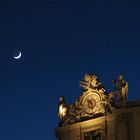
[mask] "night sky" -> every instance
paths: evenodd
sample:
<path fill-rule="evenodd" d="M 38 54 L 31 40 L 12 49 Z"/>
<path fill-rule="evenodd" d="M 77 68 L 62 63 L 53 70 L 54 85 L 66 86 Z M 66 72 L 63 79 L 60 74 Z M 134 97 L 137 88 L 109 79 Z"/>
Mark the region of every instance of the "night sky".
<path fill-rule="evenodd" d="M 88 72 L 97 75 L 107 90 L 109 92 L 113 90 L 112 80 L 117 78 L 118 74 L 123 74 L 129 85 L 129 100 L 135 100 L 140 99 L 140 94 L 139 90 L 140 84 L 140 7 L 140 1 L 130 0 L 132 1 L 116 0 L 117 1 L 101 0 L 97 1 L 93 0 L 19 0 L 4 0 L 0 2 L 0 140 L 55 140 L 54 131 L 58 124 L 57 109 L 58 100 L 59 96 L 64 95 L 67 103 L 71 103 L 75 101 L 78 96 L 82 94 L 82 88 L 79 87 L 79 81 L 83 79 L 84 75 Z M 16 60 L 12 58 L 13 51 L 21 51 L 22 55 L 21 59 Z"/>

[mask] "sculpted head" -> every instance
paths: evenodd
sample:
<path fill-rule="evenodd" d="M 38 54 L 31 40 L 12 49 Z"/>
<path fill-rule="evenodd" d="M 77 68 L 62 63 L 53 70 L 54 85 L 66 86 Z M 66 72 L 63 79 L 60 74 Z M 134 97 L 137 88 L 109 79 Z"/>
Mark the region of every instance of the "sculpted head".
<path fill-rule="evenodd" d="M 118 78 L 119 81 L 123 80 L 123 76 L 121 75 L 119 75 Z"/>

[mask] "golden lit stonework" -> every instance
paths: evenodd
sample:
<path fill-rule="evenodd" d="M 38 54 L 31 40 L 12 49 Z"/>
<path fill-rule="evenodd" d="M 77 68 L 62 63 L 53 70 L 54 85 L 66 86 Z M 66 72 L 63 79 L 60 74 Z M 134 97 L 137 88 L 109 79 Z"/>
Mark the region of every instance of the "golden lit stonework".
<path fill-rule="evenodd" d="M 139 131 L 140 129 L 140 101 L 127 101 L 128 91 L 128 82 L 124 79 L 122 75 L 119 75 L 117 79 L 113 81 L 114 90 L 109 93 L 99 81 L 96 75 L 86 74 L 80 84 L 83 90 L 82 93 L 73 104 L 66 104 L 64 97 L 60 97 L 59 100 L 58 112 L 59 118 L 59 127 L 55 129 L 55 135 L 58 140 L 140 140 L 140 135 Z"/>
<path fill-rule="evenodd" d="M 59 114 L 61 120 L 66 114 L 67 108 L 63 106 L 63 105 L 62 103 L 59 107 Z"/>
<path fill-rule="evenodd" d="M 85 95 L 81 98 L 83 98 L 81 102 L 82 106 L 83 112 L 85 112 L 85 114 L 93 114 L 98 111 L 101 107 L 102 105 L 100 101 L 102 100 L 102 96 L 95 90 L 96 91 L 92 90 L 94 91 L 86 92 Z"/>
<path fill-rule="evenodd" d="M 101 116 L 105 115 L 110 114 L 114 111 L 115 111 L 118 103 L 123 106 L 125 106 L 125 104 L 127 97 L 128 88 L 128 84 L 124 79 L 122 75 L 119 75 L 118 79 L 113 81 L 113 84 L 115 88 L 114 91 L 107 93 L 102 83 L 100 83 L 98 78 L 97 77 L 97 76 L 89 74 L 87 74 L 83 77 L 85 78 L 81 81 L 80 80 L 80 85 L 83 89 L 82 95 L 77 99 L 75 103 L 67 105 L 63 96 L 59 98 L 58 115 L 60 120 L 59 124 L 60 126 L 64 126 L 85 120 L 87 120 L 91 118 L 96 118 L 96 116 Z"/>

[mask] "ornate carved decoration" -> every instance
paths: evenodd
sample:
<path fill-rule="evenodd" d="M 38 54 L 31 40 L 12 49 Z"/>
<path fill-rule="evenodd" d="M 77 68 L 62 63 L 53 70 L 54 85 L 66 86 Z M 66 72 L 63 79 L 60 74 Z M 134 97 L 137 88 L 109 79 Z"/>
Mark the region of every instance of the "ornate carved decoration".
<path fill-rule="evenodd" d="M 71 124 L 88 119 L 101 115 L 107 115 L 111 113 L 116 110 L 115 107 L 116 98 L 116 94 L 118 94 L 123 97 L 119 97 L 121 98 L 119 99 L 126 100 L 126 96 L 128 88 L 128 83 L 121 77 L 120 76 L 119 80 L 113 82 L 116 88 L 113 92 L 107 93 L 103 85 L 100 83 L 98 78 L 97 77 L 97 76 L 89 74 L 87 74 L 83 77 L 85 78 L 81 81 L 80 80 L 80 85 L 83 89 L 83 94 L 77 99 L 75 103 L 67 105 L 63 97 L 60 97 L 59 102 L 59 107 L 58 105 L 59 110 L 58 114 L 60 121 L 60 126 L 63 126 Z"/>
<path fill-rule="evenodd" d="M 99 81 L 97 77 L 97 76 L 89 74 L 86 74 L 84 78 L 84 80 L 80 81 L 80 85 L 83 89 L 85 91 L 93 90 L 97 90 L 102 93 L 106 92 L 105 91 L 104 87 Z"/>

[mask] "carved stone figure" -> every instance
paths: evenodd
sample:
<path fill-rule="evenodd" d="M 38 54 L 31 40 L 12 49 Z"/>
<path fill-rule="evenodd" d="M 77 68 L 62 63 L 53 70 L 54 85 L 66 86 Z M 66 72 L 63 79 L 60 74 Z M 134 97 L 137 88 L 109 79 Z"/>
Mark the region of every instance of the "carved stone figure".
<path fill-rule="evenodd" d="M 59 99 L 58 111 L 58 115 L 61 121 L 62 119 L 62 122 L 65 118 L 67 114 L 67 106 L 65 102 L 65 100 L 63 96 L 62 95 Z"/>
<path fill-rule="evenodd" d="M 91 90 L 95 89 L 101 92 L 102 93 L 106 92 L 105 91 L 104 87 L 98 80 L 97 76 L 89 74 L 86 74 L 83 81 L 80 81 L 80 86 L 84 88 L 83 89 L 84 91 Z"/>
<path fill-rule="evenodd" d="M 127 100 L 128 90 L 128 82 L 126 81 L 125 80 L 122 75 L 119 75 L 117 80 L 113 80 L 113 83 L 115 87 L 115 89 L 117 92 L 119 99 L 119 101 L 121 101 L 125 102 Z"/>
<path fill-rule="evenodd" d="M 86 74 L 83 81 L 80 81 L 80 86 L 84 88 L 82 89 L 85 91 L 89 89 L 91 85 L 92 77 L 90 74 Z"/>

